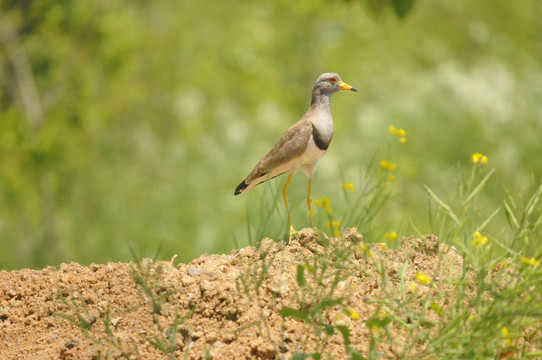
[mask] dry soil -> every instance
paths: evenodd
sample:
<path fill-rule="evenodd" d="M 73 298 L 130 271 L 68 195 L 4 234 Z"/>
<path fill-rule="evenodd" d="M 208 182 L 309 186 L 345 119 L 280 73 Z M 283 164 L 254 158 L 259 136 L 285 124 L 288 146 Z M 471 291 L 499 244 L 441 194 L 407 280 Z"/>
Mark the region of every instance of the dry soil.
<path fill-rule="evenodd" d="M 173 265 L 169 262 L 144 260 L 139 263 L 113 263 L 84 266 L 74 263 L 34 270 L 0 271 L 0 359 L 172 359 L 271 359 L 303 352 L 307 353 L 320 352 L 337 359 L 346 358 L 346 348 L 343 335 L 337 329 L 332 334 L 318 333 L 310 323 L 320 315 L 323 323 L 347 327 L 352 348 L 367 356 L 371 331 L 366 320 L 383 320 L 387 317 L 381 300 L 393 302 L 405 295 L 423 297 L 434 293 L 452 291 L 448 280 L 459 278 L 462 267 L 462 259 L 453 248 L 439 243 L 436 237 L 404 238 L 398 250 L 390 250 L 378 244 L 365 244 L 361 235 L 354 229 L 348 229 L 342 239 L 325 239 L 311 229 L 303 229 L 299 237 L 287 244 L 264 239 L 258 247 L 248 247 L 223 255 L 204 255 L 187 264 Z M 400 327 L 388 329 L 395 342 L 378 348 L 384 358 L 393 358 L 410 344 Z M 301 310 L 310 315 L 310 321 L 280 314 L 279 310 L 286 307 Z M 422 285 L 415 275 L 419 272 L 430 277 L 433 285 Z"/>

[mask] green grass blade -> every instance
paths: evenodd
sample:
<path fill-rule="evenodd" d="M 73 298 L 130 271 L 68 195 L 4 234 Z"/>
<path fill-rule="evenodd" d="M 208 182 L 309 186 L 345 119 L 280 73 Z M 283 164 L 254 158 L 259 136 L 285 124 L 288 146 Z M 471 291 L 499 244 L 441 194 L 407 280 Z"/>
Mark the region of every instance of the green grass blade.
<path fill-rule="evenodd" d="M 338 325 L 334 327 L 342 334 L 345 346 L 348 347 L 349 347 L 350 343 L 350 332 L 348 328 L 344 325 Z"/>
<path fill-rule="evenodd" d="M 459 219 L 455 214 L 451 208 L 450 206 L 449 206 L 436 195 L 430 188 L 425 185 L 424 186 L 425 188 L 431 198 L 440 206 L 445 210 L 446 210 L 447 214 L 453 219 L 455 223 L 459 226 L 461 225 L 461 221 Z"/>
<path fill-rule="evenodd" d="M 516 229 L 520 227 L 520 225 L 509 202 L 508 200 L 504 200 L 505 214 L 508 222 L 510 226 Z"/>
<path fill-rule="evenodd" d="M 526 214 L 527 216 L 531 215 L 535 208 L 538 202 L 542 196 L 542 183 L 533 194 L 528 203 L 526 207 Z"/>
<path fill-rule="evenodd" d="M 492 169 L 481 181 L 473 190 L 467 197 L 465 200 L 465 203 L 467 203 L 471 200 L 479 193 L 493 173 L 494 171 L 494 169 Z"/>
<path fill-rule="evenodd" d="M 500 207 L 498 207 L 477 229 L 477 231 L 483 231 L 483 230 L 491 221 L 497 215 L 500 210 Z"/>
<path fill-rule="evenodd" d="M 297 272 L 296 277 L 298 285 L 301 287 L 305 286 L 306 281 L 305 283 L 304 271 L 305 269 L 303 265 L 297 265 Z"/>
<path fill-rule="evenodd" d="M 308 315 L 304 312 L 293 308 L 287 307 L 283 307 L 279 312 L 281 316 L 286 317 L 292 317 L 303 321 L 310 322 Z"/>

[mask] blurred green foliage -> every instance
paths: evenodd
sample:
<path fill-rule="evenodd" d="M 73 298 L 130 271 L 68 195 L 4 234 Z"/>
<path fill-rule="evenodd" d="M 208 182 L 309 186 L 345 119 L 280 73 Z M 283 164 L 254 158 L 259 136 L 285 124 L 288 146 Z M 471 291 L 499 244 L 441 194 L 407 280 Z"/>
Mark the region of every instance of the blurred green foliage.
<path fill-rule="evenodd" d="M 336 127 L 335 139 L 316 171 L 313 198 L 337 194 L 344 179 L 361 187 L 359 173 L 383 153 L 389 124 L 406 129 L 408 141 L 397 155 L 395 200 L 385 217 L 392 224 L 414 223 L 422 231 L 429 231 L 424 183 L 442 194 L 455 192 L 457 168 L 468 166 L 472 152 L 483 152 L 495 170 L 484 199 L 489 209 L 499 205 L 506 191 L 521 193 L 540 180 L 542 173 L 542 86 L 542 2 L 530 0 L 478 2 L 463 0 L 419 3 L 411 0 L 374 1 L 274 1 L 263 2 L 218 1 L 30 1 L 0 0 L 0 268 L 38 267 L 71 260 L 83 263 L 130 260 L 129 243 L 142 256 L 178 254 L 184 262 L 203 252 L 224 251 L 247 243 L 247 215 L 265 193 L 283 185 L 281 178 L 235 198 L 234 189 L 286 128 L 302 115 L 309 103 L 310 87 L 321 72 L 335 71 L 361 92 L 335 95 L 332 106 Z M 307 183 L 303 175 L 296 175 L 290 188 L 295 228 L 308 225 L 305 207 L 301 205 Z M 287 223 L 280 203 L 275 216 Z"/>

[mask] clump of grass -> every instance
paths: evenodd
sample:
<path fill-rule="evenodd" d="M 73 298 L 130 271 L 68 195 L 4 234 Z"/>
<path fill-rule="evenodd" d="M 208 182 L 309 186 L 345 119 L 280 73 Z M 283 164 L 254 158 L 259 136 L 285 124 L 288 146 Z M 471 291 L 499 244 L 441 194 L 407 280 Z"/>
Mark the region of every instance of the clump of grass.
<path fill-rule="evenodd" d="M 177 292 L 162 283 L 163 269 L 163 264 L 158 264 L 154 261 L 149 259 L 144 259 L 132 265 L 131 277 L 141 293 L 144 303 L 149 303 L 151 307 L 152 320 L 158 330 L 153 334 L 145 339 L 154 347 L 171 359 L 176 359 L 177 342 L 178 330 L 179 326 L 194 313 L 196 307 L 192 307 L 185 315 L 181 316 L 179 312 L 179 305 L 171 302 L 171 297 Z M 169 324 L 162 326 L 162 318 L 167 315 L 162 312 L 167 303 L 175 308 L 175 314 L 173 320 L 169 319 Z"/>
<path fill-rule="evenodd" d="M 532 253 L 532 235 L 540 233 L 542 208 L 537 207 L 542 196 L 542 185 L 538 186 L 529 198 L 524 209 L 520 210 L 510 193 L 503 204 L 513 237 L 502 236 L 511 232 L 502 228 L 499 234 L 486 233 L 486 229 L 502 209 L 496 208 L 485 215 L 476 201 L 492 175 L 492 170 L 485 171 L 484 167 L 488 160 L 483 154 L 475 153 L 472 158 L 473 165 L 469 176 L 464 180 L 460 177 L 458 192 L 452 205 L 446 202 L 427 186 L 426 191 L 435 207 L 431 207 L 431 222 L 440 239 L 455 246 L 465 259 L 462 280 L 454 283 L 455 289 L 454 293 L 441 299 L 447 304 L 445 312 L 439 312 L 437 320 L 431 327 L 436 330 L 426 330 L 422 326 L 415 338 L 424 340 L 427 345 L 427 351 L 415 355 L 422 358 L 434 358 L 435 354 L 440 358 L 453 359 L 476 358 L 500 358 L 508 357 L 529 358 L 542 355 L 541 348 L 533 347 L 533 337 L 541 338 L 540 328 L 542 321 L 541 293 L 533 290 L 542 288 L 542 274 L 539 261 L 542 252 Z"/>
<path fill-rule="evenodd" d="M 294 355 L 293 359 L 304 359 L 310 357 L 314 359 L 332 356 L 327 351 L 329 345 L 330 337 L 336 333 L 340 334 L 343 341 L 345 354 L 351 359 L 361 359 L 361 354 L 351 345 L 350 330 L 346 325 L 336 323 L 334 314 L 340 311 L 353 319 L 360 318 L 355 310 L 348 306 L 349 293 L 338 291 L 338 285 L 353 275 L 352 270 L 349 265 L 351 256 L 353 256 L 357 244 L 339 239 L 329 239 L 322 237 L 318 240 L 322 245 L 322 252 L 308 256 L 303 254 L 296 268 L 296 278 L 295 299 L 292 305 L 282 306 L 279 312 L 281 316 L 294 318 L 306 325 L 309 331 L 303 333 L 301 341 L 305 350 Z"/>
<path fill-rule="evenodd" d="M 425 189 L 429 198 L 429 224 L 441 242 L 454 246 L 464 259 L 462 272 L 458 278 L 431 278 L 421 270 L 410 283 L 405 275 L 410 264 L 406 260 L 397 275 L 390 279 L 387 274 L 389 270 L 372 254 L 367 245 L 347 246 L 345 241 L 329 242 L 325 236 L 319 240 L 323 248 L 322 253 L 300 258 L 300 262 L 296 265 L 296 301 L 290 304 L 281 303 L 280 314 L 304 323 L 309 330 L 302 341 L 304 350 L 295 354 L 293 359 L 322 358 L 330 355 L 326 351 L 327 340 L 334 333 L 341 333 L 347 356 L 353 359 L 376 359 L 391 356 L 381 350 L 387 346 L 396 349 L 392 356 L 397 359 L 417 358 L 424 359 L 533 358 L 542 356 L 542 294 L 535 289 L 542 289 L 542 268 L 540 264 L 542 250 L 536 240 L 542 235 L 542 184 L 538 185 L 524 200 L 515 198 L 509 191 L 501 206 L 488 211 L 480 198 L 494 173 L 488 166 L 489 159 L 481 153 L 474 153 L 471 159 L 472 165 L 466 176 L 458 176 L 458 188 L 449 201 L 426 185 Z M 316 220 L 320 231 L 339 238 L 346 227 L 355 225 L 372 234 L 371 240 L 384 238 L 389 244 L 397 239 L 397 233 L 377 218 L 386 205 L 392 198 L 390 185 L 396 180 L 394 172 L 397 166 L 390 155 L 377 162 L 380 171 L 367 172 L 357 198 L 352 199 L 357 190 L 354 183 L 345 181 L 341 186 L 343 194 L 339 201 L 324 197 L 315 200 Z M 349 315 L 348 294 L 335 294 L 337 284 L 353 275 L 352 269 L 345 265 L 351 256 L 362 256 L 365 261 L 373 264 L 380 276 L 377 280 L 377 285 L 385 295 L 383 300 L 366 300 L 378 304 L 374 313 L 363 322 L 369 331 L 370 340 L 367 352 L 362 354 L 352 342 L 349 327 L 335 324 L 331 314 L 339 308 Z M 406 143 L 406 138 L 400 129 L 389 128 L 399 145 Z M 335 212 L 332 203 L 345 204 L 345 210 Z M 439 267 L 448 267 L 439 251 Z M 504 214 L 507 221 L 496 225 L 494 221 Z M 423 287 L 431 291 L 418 292 Z M 262 284 L 260 276 L 256 284 Z M 420 231 L 412 224 L 414 231 Z"/>
<path fill-rule="evenodd" d="M 136 343 L 132 341 L 127 344 L 122 341 L 119 337 L 115 335 L 111 327 L 112 320 L 123 314 L 136 310 L 133 308 L 128 309 L 118 312 L 112 312 L 109 304 L 104 312 L 93 311 L 89 309 L 87 304 L 81 295 L 76 292 L 72 292 L 69 296 L 66 290 L 59 289 L 57 293 L 58 297 L 68 310 L 65 312 L 53 312 L 52 315 L 59 317 L 68 321 L 74 325 L 81 331 L 82 335 L 94 343 L 104 345 L 104 341 L 107 345 L 105 354 L 99 354 L 97 358 L 103 358 L 108 359 L 112 357 L 116 358 L 120 357 L 125 358 L 129 358 L 134 354 L 138 354 L 138 348 Z M 102 327 L 96 325 L 98 322 Z"/>
<path fill-rule="evenodd" d="M 237 280 L 237 292 L 246 300 L 250 303 L 255 305 L 259 313 L 259 320 L 238 328 L 236 332 L 241 332 L 254 327 L 256 328 L 258 334 L 264 337 L 271 345 L 275 354 L 278 354 L 284 351 L 284 338 L 281 332 L 281 339 L 276 339 L 272 334 L 272 328 L 268 321 L 269 315 L 268 311 L 276 311 L 280 297 L 280 284 L 276 290 L 271 290 L 270 293 L 264 291 L 263 284 L 269 280 L 270 275 L 269 271 L 275 262 L 276 258 L 281 247 L 280 244 L 278 249 L 270 244 L 264 244 L 261 242 L 256 242 L 254 249 L 254 261 L 251 261 L 247 267 L 240 270 L 240 275 Z M 266 305 L 263 302 L 263 298 L 267 299 Z"/>
<path fill-rule="evenodd" d="M 163 264 L 157 264 L 149 259 L 143 259 L 142 261 L 132 264 L 131 277 L 141 292 L 145 302 L 149 302 L 151 304 L 152 314 L 161 315 L 163 305 L 168 302 L 170 298 L 175 292 L 173 290 L 163 286 L 160 281 L 163 274 Z"/>
<path fill-rule="evenodd" d="M 355 227 L 360 230 L 369 241 L 376 242 L 384 240 L 394 241 L 397 237 L 397 231 L 389 230 L 392 226 L 385 217 L 379 216 L 394 199 L 393 192 L 393 186 L 397 176 L 397 170 L 399 166 L 395 161 L 396 155 L 407 141 L 405 130 L 390 126 L 388 130 L 390 135 L 387 139 L 387 148 L 382 154 L 373 156 L 366 168 L 360 169 L 357 183 L 346 179 L 341 174 L 342 182 L 337 188 L 341 192 L 333 200 L 326 196 L 314 200 L 317 227 L 331 236 L 339 237 L 346 228 Z"/>

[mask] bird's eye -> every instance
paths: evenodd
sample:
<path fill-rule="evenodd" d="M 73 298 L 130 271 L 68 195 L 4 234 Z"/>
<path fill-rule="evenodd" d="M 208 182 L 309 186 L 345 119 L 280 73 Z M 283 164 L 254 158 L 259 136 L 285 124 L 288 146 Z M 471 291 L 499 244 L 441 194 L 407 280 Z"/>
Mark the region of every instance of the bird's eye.
<path fill-rule="evenodd" d="M 332 78 L 328 81 L 331 81 L 329 82 L 333 84 L 336 83 L 337 79 L 336 78 Z"/>

